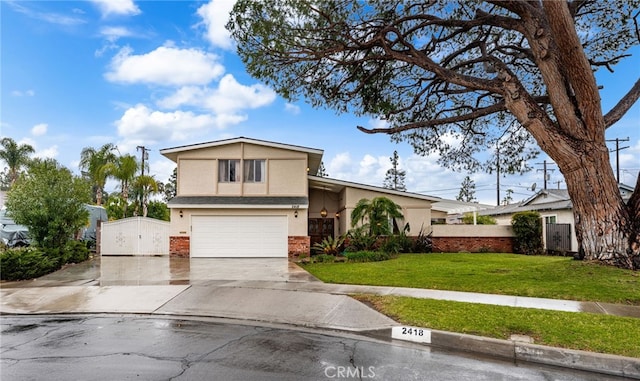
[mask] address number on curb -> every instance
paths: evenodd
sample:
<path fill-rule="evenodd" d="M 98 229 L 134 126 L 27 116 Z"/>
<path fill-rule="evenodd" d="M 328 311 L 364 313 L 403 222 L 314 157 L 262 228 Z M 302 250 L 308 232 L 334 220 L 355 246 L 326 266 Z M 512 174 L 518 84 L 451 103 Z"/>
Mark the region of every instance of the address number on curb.
<path fill-rule="evenodd" d="M 392 328 L 392 338 L 397 339 L 422 343 L 431 344 L 431 330 L 423 328 L 407 326 L 397 326 Z"/>

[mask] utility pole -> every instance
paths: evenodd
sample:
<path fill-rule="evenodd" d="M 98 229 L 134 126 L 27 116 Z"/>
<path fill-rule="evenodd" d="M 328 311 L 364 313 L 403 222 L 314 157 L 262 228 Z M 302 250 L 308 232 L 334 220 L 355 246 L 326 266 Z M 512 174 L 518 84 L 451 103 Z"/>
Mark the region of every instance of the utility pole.
<path fill-rule="evenodd" d="M 500 198 L 500 162 L 499 147 L 497 147 L 496 152 L 496 163 L 497 183 L 497 200 L 496 205 L 499 206 L 501 201 Z"/>
<path fill-rule="evenodd" d="M 141 164 L 142 162 L 141 169 L 141 175 L 144 176 L 145 166 L 145 160 L 148 159 L 148 152 L 149 150 L 144 146 L 137 146 L 136 148 L 137 150 L 141 150 Z"/>
<path fill-rule="evenodd" d="M 611 142 L 615 141 L 616 142 L 616 146 L 615 150 L 616 154 L 616 175 L 617 183 L 620 184 L 620 178 L 619 157 L 619 151 L 620 151 L 624 149 L 630 148 L 629 146 L 623 147 L 619 147 L 619 143 L 620 141 L 627 142 L 629 141 L 629 137 L 625 138 L 627 139 L 623 139 L 615 138 L 617 139 L 606 140 L 607 142 Z M 609 152 L 613 152 L 613 150 L 609 150 Z"/>
<path fill-rule="evenodd" d="M 547 172 L 550 171 L 554 171 L 554 169 L 548 169 L 547 166 L 547 162 L 545 159 L 543 163 L 535 163 L 538 165 L 543 165 L 543 169 L 542 169 L 544 177 L 543 188 L 545 191 L 547 188 L 547 183 L 548 177 Z M 555 163 L 549 163 L 550 165 Z M 540 171 L 540 169 L 536 170 L 539 171 Z"/>

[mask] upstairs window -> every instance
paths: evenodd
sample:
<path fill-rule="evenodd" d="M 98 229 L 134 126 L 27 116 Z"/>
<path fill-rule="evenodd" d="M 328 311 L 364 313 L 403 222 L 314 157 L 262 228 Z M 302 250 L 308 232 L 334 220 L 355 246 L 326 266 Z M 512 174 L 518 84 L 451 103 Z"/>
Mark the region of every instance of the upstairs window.
<path fill-rule="evenodd" d="M 259 183 L 264 182 L 265 178 L 265 160 L 244 160 L 244 182 L 252 182 Z"/>
<path fill-rule="evenodd" d="M 240 160 L 219 160 L 219 182 L 240 182 Z"/>

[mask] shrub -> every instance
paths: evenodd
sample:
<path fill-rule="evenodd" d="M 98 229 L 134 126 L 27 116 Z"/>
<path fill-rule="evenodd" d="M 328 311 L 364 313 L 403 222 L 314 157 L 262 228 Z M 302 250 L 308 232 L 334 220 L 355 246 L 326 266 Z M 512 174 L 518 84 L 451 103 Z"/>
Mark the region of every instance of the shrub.
<path fill-rule="evenodd" d="M 388 260 L 392 258 L 392 256 L 390 253 L 377 251 L 359 251 L 357 252 L 346 253 L 345 256 L 348 262 L 355 262 L 359 263 L 364 262 L 371 262 Z"/>
<path fill-rule="evenodd" d="M 57 270 L 67 263 L 79 263 L 89 259 L 89 250 L 83 241 L 69 241 L 64 248 L 48 248 L 44 249 L 34 246 L 23 248 L 8 249 L 0 253 L 0 279 L 5 280 L 20 280 L 37 278 Z"/>
<path fill-rule="evenodd" d="M 65 263 L 79 263 L 89 259 L 90 251 L 85 242 L 79 241 L 69 241 L 65 248 Z"/>
<path fill-rule="evenodd" d="M 365 250 L 371 250 L 375 246 L 376 242 L 376 237 L 369 235 L 369 232 L 366 226 L 361 226 L 356 228 L 350 229 L 347 234 L 347 247 L 344 249 L 349 252 L 355 252 Z"/>
<path fill-rule="evenodd" d="M 385 238 L 381 244 L 379 250 L 389 253 L 393 254 L 404 253 L 409 253 L 412 249 L 413 243 L 412 239 L 402 232 L 401 234 L 393 235 Z"/>
<path fill-rule="evenodd" d="M 34 247 L 29 247 L 25 248 L 9 249 L 0 254 L 0 279 L 5 280 L 19 280 L 36 278 L 56 270 L 60 267 L 58 260 L 50 258 L 45 252 L 38 248 Z"/>
<path fill-rule="evenodd" d="M 344 242 L 344 237 L 340 236 L 334 238 L 334 237 L 329 236 L 322 241 L 313 245 L 313 250 L 317 253 L 331 255 L 336 255 L 340 253 L 342 246 Z"/>
<path fill-rule="evenodd" d="M 479 225 L 496 225 L 497 223 L 496 219 L 495 218 L 491 216 L 481 215 L 476 215 L 476 224 Z M 474 222 L 473 213 L 465 213 L 461 221 L 465 224 L 474 224 Z"/>
<path fill-rule="evenodd" d="M 540 214 L 534 211 L 528 211 L 524 212 L 519 212 L 514 214 L 511 221 L 515 235 L 514 244 L 514 251 L 521 254 L 532 255 L 543 253 L 542 226 L 542 222 Z"/>
<path fill-rule="evenodd" d="M 432 252 L 433 248 L 432 237 L 432 231 L 427 234 L 424 233 L 423 227 L 420 231 L 418 236 L 413 242 L 412 253 L 428 253 Z"/>

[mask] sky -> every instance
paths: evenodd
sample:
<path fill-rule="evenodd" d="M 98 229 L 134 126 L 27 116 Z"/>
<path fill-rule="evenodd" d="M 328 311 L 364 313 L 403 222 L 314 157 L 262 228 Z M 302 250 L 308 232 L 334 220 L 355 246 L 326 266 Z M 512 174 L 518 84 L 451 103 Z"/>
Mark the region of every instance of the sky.
<path fill-rule="evenodd" d="M 408 143 L 393 143 L 387 135 L 368 135 L 357 130 L 355 126 L 376 127 L 385 125 L 378 119 L 336 113 L 328 109 L 314 109 L 303 99 L 295 103 L 289 103 L 245 71 L 225 27 L 234 0 L 192 1 L 151 1 L 111 0 L 70 2 L 64 1 L 0 1 L 0 136 L 33 146 L 37 157 L 54 158 L 77 173 L 81 150 L 86 147 L 98 148 L 107 143 L 117 144 L 119 152 L 140 155 L 138 145 L 149 149 L 149 171 L 159 181 L 167 181 L 176 164 L 158 153 L 162 149 L 240 136 L 325 150 L 323 161 L 329 177 L 381 187 L 394 150 L 398 151 L 401 169 L 406 171 L 405 185 L 408 191 L 455 200 L 464 177 L 469 175 L 476 185 L 476 197 L 480 203 L 495 205 L 497 201 L 497 179 L 495 174 L 456 172 L 440 167 L 436 155 L 418 157 Z M 607 131 L 607 139 L 630 139 L 621 143 L 620 164 L 620 181 L 634 186 L 640 166 L 640 104 L 636 104 L 622 119 Z M 600 69 L 596 73 L 605 112 L 609 110 L 640 76 L 640 48 L 636 45 L 630 57 L 614 68 L 615 74 Z M 550 159 L 543 154 L 529 163 L 535 169 L 527 174 L 500 178 L 501 199 L 510 188 L 515 202 L 532 196 L 531 185 L 543 186 L 543 162 L 548 161 L 548 188 L 566 188 L 562 176 Z M 117 190 L 114 182 L 107 184 L 107 191 Z M 612 164 L 615 171 L 615 154 L 611 154 Z"/>

